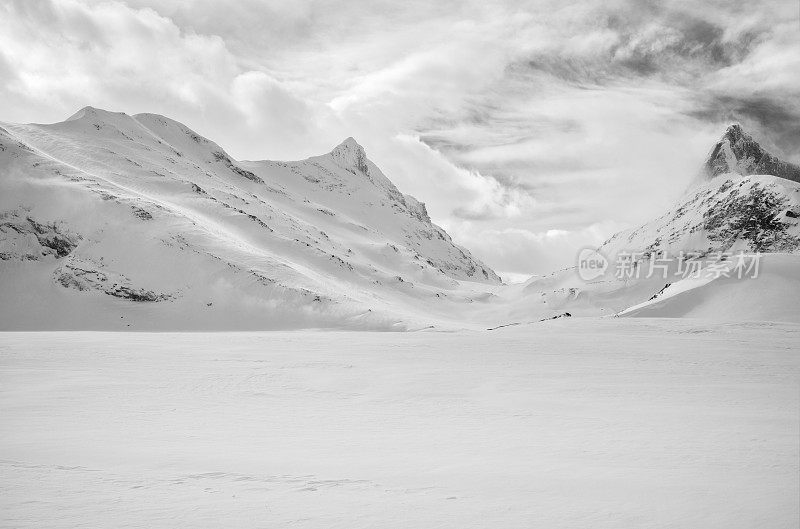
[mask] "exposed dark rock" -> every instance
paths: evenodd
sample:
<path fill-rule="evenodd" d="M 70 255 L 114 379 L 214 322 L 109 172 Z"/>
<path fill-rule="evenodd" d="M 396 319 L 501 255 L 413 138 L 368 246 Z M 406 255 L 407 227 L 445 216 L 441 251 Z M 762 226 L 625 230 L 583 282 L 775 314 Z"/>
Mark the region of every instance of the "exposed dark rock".
<path fill-rule="evenodd" d="M 55 271 L 54 275 L 55 281 L 64 287 L 80 291 L 99 291 L 111 296 L 138 302 L 158 302 L 173 299 L 171 295 L 132 286 L 129 279 L 121 274 L 105 269 L 102 264 L 90 261 L 81 261 L 71 258 L 64 265 Z"/>
<path fill-rule="evenodd" d="M 113 289 L 104 291 L 107 294 L 116 297 L 138 302 L 157 302 L 171 299 L 170 295 L 155 292 L 143 289 L 136 289 L 125 286 L 119 286 Z"/>
<path fill-rule="evenodd" d="M 237 166 L 228 155 L 220 151 L 216 151 L 212 153 L 216 160 L 223 163 L 233 172 L 247 179 L 264 185 L 264 180 L 251 172 L 243 169 Z"/>
<path fill-rule="evenodd" d="M 735 189 L 723 200 L 709 208 L 704 214 L 704 227 L 711 241 L 722 242 L 725 249 L 740 239 L 745 240 L 753 251 L 764 252 L 794 251 L 800 247 L 800 238 L 788 233 L 789 224 L 779 221 L 784 213 L 788 199 L 774 191 L 756 183 L 744 194 Z"/>
<path fill-rule="evenodd" d="M 771 175 L 791 180 L 800 183 L 800 167 L 781 160 L 765 150 L 748 134 L 744 132 L 740 125 L 734 124 L 728 127 L 723 136 L 713 149 L 704 165 L 706 174 L 711 178 L 721 174 L 736 173 L 745 176 L 755 174 Z"/>
<path fill-rule="evenodd" d="M 662 288 L 650 298 L 649 299 L 648 301 L 651 301 L 659 297 L 671 284 L 672 283 L 666 283 L 664 287 Z"/>
<path fill-rule="evenodd" d="M 564 312 L 564 313 L 553 316 L 549 318 L 545 318 L 538 321 L 540 322 L 558 319 L 566 317 L 572 317 L 571 313 L 567 312 Z"/>
<path fill-rule="evenodd" d="M 152 214 L 145 210 L 135 206 L 131 206 L 134 215 L 139 218 L 143 220 L 152 220 L 153 218 Z"/>
<path fill-rule="evenodd" d="M 359 172 L 371 179 L 367 156 L 364 149 L 352 137 L 346 139 L 331 152 L 331 155 L 337 164 L 355 174 L 355 170 Z"/>
<path fill-rule="evenodd" d="M 17 258 L 21 260 L 35 260 L 51 255 L 58 259 L 65 257 L 72 252 L 82 239 L 80 235 L 69 230 L 63 222 L 41 222 L 28 215 L 25 211 L 14 210 L 0 214 L 0 258 L 8 260 Z"/>

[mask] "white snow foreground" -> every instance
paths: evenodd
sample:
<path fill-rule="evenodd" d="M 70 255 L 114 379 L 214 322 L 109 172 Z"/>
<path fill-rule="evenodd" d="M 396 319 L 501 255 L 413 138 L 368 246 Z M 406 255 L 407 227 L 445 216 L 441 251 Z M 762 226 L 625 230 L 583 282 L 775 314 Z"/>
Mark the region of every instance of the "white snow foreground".
<path fill-rule="evenodd" d="M 486 332 L 347 333 L 297 332 L 197 334 L 99 333 L 0 333 L 0 526 L 22 528 L 112 527 L 485 528 L 645 528 L 794 529 L 799 525 L 800 461 L 798 326 L 793 324 L 703 324 L 685 320 L 584 318 Z"/>
<path fill-rule="evenodd" d="M 425 320 L 452 314 L 457 306 L 470 303 L 475 286 L 501 284 L 498 275 L 455 244 L 443 230 L 432 223 L 423 204 L 397 190 L 350 137 L 330 153 L 296 162 L 241 162 L 232 159 L 220 146 L 167 117 L 149 114 L 127 115 L 87 107 L 66 121 L 50 125 L 0 123 L 0 329 L 264 329 L 294 327 L 402 329 L 421 325 L 419 305 L 428 307 Z"/>

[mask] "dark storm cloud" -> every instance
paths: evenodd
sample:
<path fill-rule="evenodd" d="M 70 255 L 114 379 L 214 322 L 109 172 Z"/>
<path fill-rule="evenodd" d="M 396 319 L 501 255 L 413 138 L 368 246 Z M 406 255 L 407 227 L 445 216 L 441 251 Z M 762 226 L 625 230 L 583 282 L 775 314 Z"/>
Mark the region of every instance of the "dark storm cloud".
<path fill-rule="evenodd" d="M 724 28 L 703 20 L 683 15 L 672 15 L 664 21 L 663 32 L 650 38 L 639 38 L 634 34 L 623 35 L 625 44 L 612 51 L 613 57 L 619 65 L 636 75 L 643 76 L 659 75 L 680 80 L 693 81 L 692 76 L 735 64 L 744 57 L 758 37 L 758 33 L 746 33 L 730 43 L 724 39 Z"/>
<path fill-rule="evenodd" d="M 595 15 L 599 23 L 589 31 L 602 32 L 615 36 L 597 49 L 588 50 L 557 49 L 541 50 L 523 62 L 510 66 L 511 74 L 524 75 L 526 70 L 545 73 L 577 86 L 603 84 L 625 78 L 648 78 L 655 77 L 689 83 L 706 73 L 738 63 L 770 32 L 768 27 L 751 28 L 736 35 L 729 35 L 724 24 L 697 15 L 650 3 L 630 8 L 609 11 L 600 7 Z"/>

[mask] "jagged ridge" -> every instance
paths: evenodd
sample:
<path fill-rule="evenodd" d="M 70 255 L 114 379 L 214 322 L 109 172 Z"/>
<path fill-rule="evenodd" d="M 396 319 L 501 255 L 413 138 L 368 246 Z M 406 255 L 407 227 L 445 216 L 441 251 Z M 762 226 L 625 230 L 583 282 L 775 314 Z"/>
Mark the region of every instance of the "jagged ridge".
<path fill-rule="evenodd" d="M 602 249 L 609 253 L 624 251 L 644 252 L 645 257 L 660 251 L 667 251 L 673 254 L 682 251 L 710 254 L 731 249 L 764 252 L 796 252 L 800 250 L 800 227 L 796 219 L 800 213 L 797 184 L 800 180 L 800 168 L 780 160 L 764 150 L 739 124 L 733 124 L 727 128 L 720 141 L 716 143 L 703 167 L 708 178 L 691 186 L 673 209 L 636 229 L 620 232 L 604 243 Z"/>
<path fill-rule="evenodd" d="M 765 150 L 750 135 L 745 132 L 739 124 L 731 124 L 720 140 L 714 147 L 704 165 L 706 175 L 712 178 L 722 174 L 734 173 L 746 176 L 756 174 L 772 175 L 800 183 L 800 167 L 781 160 Z"/>

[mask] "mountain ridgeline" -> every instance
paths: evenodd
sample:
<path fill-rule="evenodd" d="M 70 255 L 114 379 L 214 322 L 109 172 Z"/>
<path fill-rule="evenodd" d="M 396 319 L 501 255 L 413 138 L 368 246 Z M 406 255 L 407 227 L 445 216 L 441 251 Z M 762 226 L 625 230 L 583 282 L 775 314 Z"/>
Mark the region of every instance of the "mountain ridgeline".
<path fill-rule="evenodd" d="M 800 229 L 797 220 L 800 215 L 800 196 L 799 192 L 800 170 L 797 166 L 779 159 L 768 152 L 738 125 L 729 126 L 719 141 L 715 144 L 703 166 L 705 177 L 692 185 L 674 207 L 657 218 L 636 228 L 617 233 L 600 248 L 609 253 L 616 253 L 622 250 L 643 252 L 647 255 L 664 251 L 674 254 L 685 250 L 707 255 L 717 252 L 745 251 L 750 252 L 795 252 L 800 250 Z"/>
<path fill-rule="evenodd" d="M 800 322 L 800 307 L 796 302 L 800 289 L 800 188 L 797 167 L 770 154 L 738 125 L 731 125 L 712 149 L 703 166 L 703 175 L 690 186 L 671 208 L 644 224 L 615 234 L 597 249 L 588 251 L 600 256 L 608 267 L 586 279 L 579 277 L 581 261 L 575 267 L 532 279 L 523 287 L 524 296 L 516 302 L 513 314 L 520 319 L 531 315 L 616 315 L 628 317 L 689 317 L 727 321 L 762 320 Z"/>
<path fill-rule="evenodd" d="M 724 174 L 739 174 L 743 176 L 754 175 L 770 175 L 794 181 L 800 183 L 800 166 L 783 161 L 767 151 L 737 124 L 732 124 L 714 147 L 704 165 L 706 175 L 711 178 Z"/>
<path fill-rule="evenodd" d="M 154 114 L 130 115 L 86 107 L 64 122 L 50 125 L 0 123 L 0 265 L 3 326 L 8 328 L 201 329 L 322 327 L 389 329 L 413 327 L 421 303 L 434 314 L 449 315 L 455 306 L 474 302 L 462 284 L 500 285 L 500 278 L 431 221 L 424 204 L 398 190 L 351 137 L 326 154 L 298 161 L 236 161 L 221 146 L 172 119 Z"/>
<path fill-rule="evenodd" d="M 304 328 L 391 330 L 438 328 L 503 328 L 509 324 L 546 321 L 554 317 L 620 315 L 800 321 L 800 309 L 794 300 L 800 291 L 800 170 L 766 151 L 737 124 L 728 128 L 703 165 L 704 173 L 667 212 L 641 226 L 615 234 L 598 249 L 609 261 L 601 276 L 585 279 L 572 268 L 534 278 L 522 285 L 503 285 L 496 273 L 457 244 L 431 220 L 424 204 L 399 190 L 351 137 L 327 153 L 297 161 L 238 161 L 220 146 L 180 123 L 160 115 L 114 113 L 88 107 L 55 125 L 0 123 L 0 325 L 0 330 L 254 330 Z M 727 273 L 716 278 L 706 275 L 682 276 L 673 261 L 663 275 L 616 276 L 614 256 L 635 252 L 635 270 L 645 271 L 661 256 L 690 252 L 693 260 Z M 739 251 L 766 255 L 758 281 L 737 281 L 733 260 L 721 256 Z"/>

